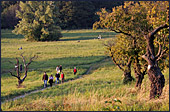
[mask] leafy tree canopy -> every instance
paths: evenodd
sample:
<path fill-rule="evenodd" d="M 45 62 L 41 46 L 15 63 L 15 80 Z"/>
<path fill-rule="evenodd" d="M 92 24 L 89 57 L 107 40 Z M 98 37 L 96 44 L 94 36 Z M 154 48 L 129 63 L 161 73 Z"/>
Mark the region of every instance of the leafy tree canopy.
<path fill-rule="evenodd" d="M 36 41 L 50 41 L 59 40 L 60 36 L 61 38 L 62 36 L 60 32 L 60 27 L 55 25 L 58 21 L 58 18 L 56 18 L 58 8 L 54 5 L 54 1 L 26 1 L 26 3 L 25 3 L 21 1 L 20 4 L 21 11 L 18 10 L 16 16 L 21 19 L 13 31 L 14 33 L 18 34 L 22 34 L 27 40 Z"/>
<path fill-rule="evenodd" d="M 108 12 L 105 8 L 101 9 L 102 10 L 96 13 L 99 15 L 100 20 L 94 23 L 93 25 L 93 29 L 102 28 L 106 28 L 109 30 L 114 31 L 118 33 L 121 33 L 136 41 L 137 43 L 135 47 L 136 49 L 141 50 L 140 57 L 145 51 L 145 49 L 140 49 L 140 45 L 142 45 L 142 39 L 144 42 L 144 36 L 159 26 L 165 23 L 169 25 L 168 21 L 169 5 L 168 1 L 142 1 L 136 2 L 130 1 L 132 2 L 124 2 L 124 5 L 118 6 L 112 8 L 112 12 Z M 154 44 L 155 46 L 155 51 L 158 51 L 160 43 L 161 45 L 162 43 L 162 48 L 169 49 L 168 44 L 169 40 L 169 36 L 168 29 L 164 29 L 160 31 L 155 36 Z M 167 55 L 162 59 L 168 59 L 168 55 Z M 168 50 L 166 52 L 166 54 L 168 54 Z M 161 68 L 163 67 L 164 69 L 163 65 Z"/>

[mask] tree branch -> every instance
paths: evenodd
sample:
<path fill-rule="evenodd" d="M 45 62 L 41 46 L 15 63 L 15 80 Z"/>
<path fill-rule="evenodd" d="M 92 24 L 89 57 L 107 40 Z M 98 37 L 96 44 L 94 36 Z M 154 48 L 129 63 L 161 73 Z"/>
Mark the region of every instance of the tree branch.
<path fill-rule="evenodd" d="M 146 52 L 145 54 L 141 56 L 141 57 L 147 61 L 148 63 L 149 61 L 149 57 L 148 59 Z"/>
<path fill-rule="evenodd" d="M 24 57 L 23 54 L 25 52 L 21 53 L 21 55 L 19 56 L 21 56 L 23 60 L 24 66 L 26 66 L 26 62 Z"/>
<path fill-rule="evenodd" d="M 166 24 L 162 24 L 164 25 L 161 25 L 151 32 L 149 34 L 149 38 L 153 37 L 156 33 L 162 29 L 170 27 Z"/>
<path fill-rule="evenodd" d="M 19 76 L 20 78 L 19 69 L 19 62 L 18 58 L 16 58 L 17 64 L 17 68 L 16 69 L 18 78 Z"/>
<path fill-rule="evenodd" d="M 13 76 L 19 79 L 20 81 L 20 78 L 12 73 L 13 72 L 9 71 L 11 75 L 12 76 Z"/>
<path fill-rule="evenodd" d="M 162 51 L 160 55 L 156 58 L 156 61 L 159 61 L 164 55 L 168 49 L 167 47 L 166 49 Z"/>
<path fill-rule="evenodd" d="M 113 31 L 117 33 L 123 33 L 125 35 L 132 37 L 134 40 L 134 38 L 131 34 L 121 31 L 123 30 L 118 29 L 118 31 L 117 31 L 112 28 L 111 27 L 111 31 Z"/>
<path fill-rule="evenodd" d="M 128 60 L 127 66 L 129 67 L 131 64 L 132 60 L 130 59 L 133 57 L 130 56 Z"/>
<path fill-rule="evenodd" d="M 160 43 L 159 44 L 159 49 L 157 55 L 155 56 L 155 60 L 156 59 L 161 55 L 162 47 Z"/>
<path fill-rule="evenodd" d="M 33 62 L 34 57 L 35 59 L 39 57 L 35 55 L 32 57 L 31 56 L 29 63 L 25 66 L 29 66 L 28 65 L 32 63 L 30 62 Z"/>
<path fill-rule="evenodd" d="M 123 71 L 125 70 L 120 66 L 121 65 L 117 63 L 114 57 L 112 51 L 111 53 L 111 49 L 108 50 L 110 50 L 110 54 L 112 55 L 110 55 L 115 65 L 117 65 L 119 68 L 120 69 Z"/>

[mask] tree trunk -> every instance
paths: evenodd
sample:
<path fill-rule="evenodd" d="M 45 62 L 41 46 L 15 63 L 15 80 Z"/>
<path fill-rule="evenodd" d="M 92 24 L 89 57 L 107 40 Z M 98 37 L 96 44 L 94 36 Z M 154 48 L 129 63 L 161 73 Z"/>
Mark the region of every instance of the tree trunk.
<path fill-rule="evenodd" d="M 139 74 L 135 72 L 135 74 L 136 82 L 135 87 L 138 87 L 140 90 L 142 83 L 142 82 L 144 78 L 144 74 Z"/>
<path fill-rule="evenodd" d="M 125 70 L 123 75 L 124 75 L 123 83 L 126 84 L 129 82 L 133 81 L 135 79 L 131 76 L 131 72 L 127 72 Z"/>
<path fill-rule="evenodd" d="M 140 90 L 142 82 L 144 78 L 145 73 L 146 75 L 146 70 L 144 66 L 144 70 L 145 69 L 142 73 L 141 68 L 142 70 L 141 65 L 139 61 L 139 56 L 138 52 L 135 51 L 135 55 L 134 59 L 135 57 L 134 66 L 134 72 L 136 80 L 135 88 L 136 87 L 138 87 Z"/>
<path fill-rule="evenodd" d="M 151 81 L 151 86 L 150 95 L 150 99 L 158 97 L 159 98 L 160 94 L 161 96 L 162 90 L 165 84 L 165 80 L 164 76 L 161 72 L 160 68 L 158 66 L 154 66 L 154 64 L 148 71 L 149 80 Z"/>
<path fill-rule="evenodd" d="M 147 44 L 146 53 L 141 57 L 143 58 L 147 61 L 148 65 L 147 71 L 149 78 L 149 79 L 151 82 L 150 99 L 158 97 L 158 99 L 161 94 L 162 94 L 162 90 L 165 84 L 165 80 L 164 76 L 161 72 L 160 67 L 159 69 L 158 62 L 159 60 L 165 52 L 162 49 L 160 45 L 159 44 L 159 49 L 157 55 L 155 55 L 155 52 L 154 43 L 153 43 L 155 38 L 154 35 L 159 31 L 162 29 L 169 27 L 167 24 L 162 24 L 164 25 L 161 25 L 157 28 L 151 32 L 147 35 L 144 35 L 145 40 L 146 39 Z"/>
<path fill-rule="evenodd" d="M 131 75 L 131 63 L 132 61 L 130 56 L 127 64 L 124 70 L 124 76 L 123 83 L 126 84 L 129 82 L 133 81 L 134 79 Z"/>
<path fill-rule="evenodd" d="M 146 69 L 145 65 L 143 65 L 144 69 L 142 72 L 141 64 L 140 66 L 139 61 L 138 61 L 134 63 L 134 72 L 136 80 L 135 88 L 136 87 L 138 87 L 140 89 L 142 84 L 143 78 L 144 80 L 144 76 L 146 73 Z M 136 60 L 135 59 L 135 61 L 136 61 Z"/>

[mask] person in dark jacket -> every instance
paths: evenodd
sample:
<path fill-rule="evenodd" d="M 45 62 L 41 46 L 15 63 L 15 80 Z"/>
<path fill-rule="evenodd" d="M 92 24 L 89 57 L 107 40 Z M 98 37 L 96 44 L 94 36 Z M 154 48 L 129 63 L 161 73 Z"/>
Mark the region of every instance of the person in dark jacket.
<path fill-rule="evenodd" d="M 56 78 L 56 83 L 57 85 L 57 81 L 59 85 L 59 81 L 60 75 L 58 71 L 55 76 Z"/>
<path fill-rule="evenodd" d="M 52 86 L 53 80 L 53 76 L 52 75 L 49 77 L 49 81 L 51 88 Z"/>
<path fill-rule="evenodd" d="M 60 68 L 60 72 L 62 72 L 62 65 L 60 65 L 59 70 Z"/>
<path fill-rule="evenodd" d="M 48 76 L 45 71 L 42 79 L 43 81 L 44 79 L 44 87 L 47 87 Z"/>

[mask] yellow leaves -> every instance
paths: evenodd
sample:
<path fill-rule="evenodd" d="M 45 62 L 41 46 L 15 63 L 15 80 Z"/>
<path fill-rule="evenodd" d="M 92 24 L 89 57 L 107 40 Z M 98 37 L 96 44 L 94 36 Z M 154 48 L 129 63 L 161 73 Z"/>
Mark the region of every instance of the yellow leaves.
<path fill-rule="evenodd" d="M 46 28 L 46 31 L 43 27 L 41 30 L 42 34 L 50 35 L 49 34 L 49 32 Z"/>
<path fill-rule="evenodd" d="M 99 22 L 95 22 L 93 25 L 93 30 L 96 30 L 99 26 Z"/>
<path fill-rule="evenodd" d="M 24 2 L 20 1 L 20 4 L 19 4 L 21 8 L 21 9 L 23 12 L 26 6 L 26 4 Z"/>
<path fill-rule="evenodd" d="M 125 8 L 126 8 L 126 5 L 122 6 Z"/>
<path fill-rule="evenodd" d="M 45 14 L 50 15 L 48 16 L 52 17 L 52 14 L 49 4 L 46 9 Z"/>
<path fill-rule="evenodd" d="M 126 8 L 130 6 L 132 4 L 134 4 L 134 1 L 125 1 L 124 4 L 124 6 L 122 7 Z"/>
<path fill-rule="evenodd" d="M 113 9 L 112 7 L 112 12 L 115 12 L 116 11 L 115 6 Z"/>

